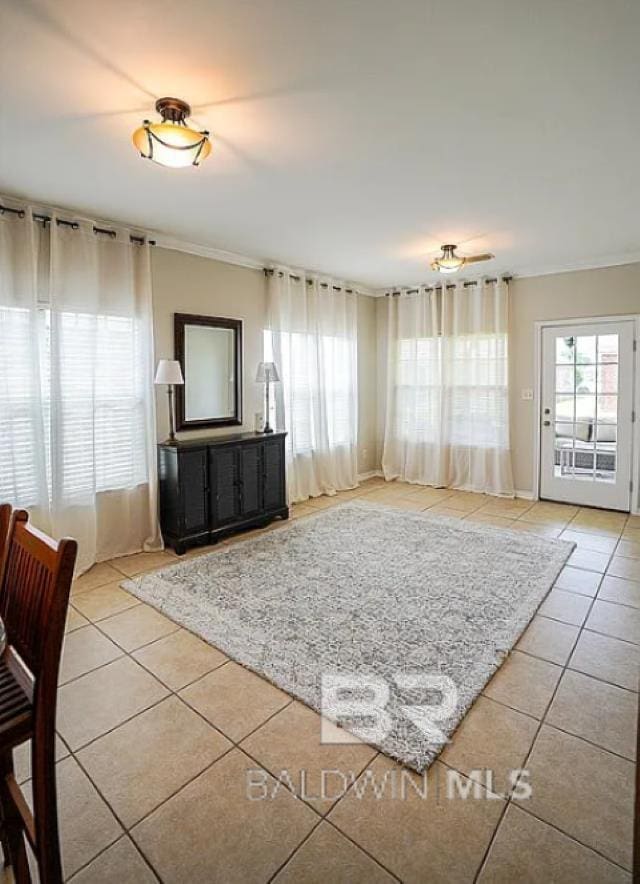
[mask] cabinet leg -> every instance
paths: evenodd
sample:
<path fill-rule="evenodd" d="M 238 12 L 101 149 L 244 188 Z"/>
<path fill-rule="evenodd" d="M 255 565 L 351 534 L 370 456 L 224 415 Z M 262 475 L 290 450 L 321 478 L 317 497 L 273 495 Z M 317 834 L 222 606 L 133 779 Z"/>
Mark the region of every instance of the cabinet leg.
<path fill-rule="evenodd" d="M 177 541 L 174 545 L 174 550 L 177 556 L 183 556 L 186 552 L 186 548 L 185 544 Z"/>

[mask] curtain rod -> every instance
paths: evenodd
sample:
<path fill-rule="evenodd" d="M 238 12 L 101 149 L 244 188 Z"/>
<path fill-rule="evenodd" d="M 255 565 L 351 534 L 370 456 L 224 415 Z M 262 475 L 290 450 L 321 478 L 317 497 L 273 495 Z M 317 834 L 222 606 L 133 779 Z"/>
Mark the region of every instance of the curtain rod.
<path fill-rule="evenodd" d="M 6 213 L 15 214 L 24 219 L 26 213 L 24 209 L 17 209 L 5 206 L 0 204 L 0 215 Z M 144 244 L 155 245 L 157 241 L 148 239 L 143 236 L 136 236 L 130 233 L 130 242 L 138 244 Z M 75 230 L 80 228 L 79 222 L 56 218 L 55 220 L 57 225 L 68 227 Z M 105 228 L 101 228 L 94 225 L 92 230 L 96 234 L 102 234 L 115 238 L 117 234 L 115 230 Z M 33 220 L 44 225 L 52 221 L 51 216 L 33 213 Z"/>
<path fill-rule="evenodd" d="M 420 292 L 421 288 L 412 288 L 405 291 L 396 290 L 385 293 L 385 297 L 393 296 L 395 297 L 404 294 L 415 294 Z M 432 286 L 424 287 L 424 291 L 431 291 L 440 290 L 444 288 L 448 290 L 454 289 L 458 286 L 454 284 L 437 284 Z M 499 279 L 497 278 L 489 278 L 482 281 L 488 285 L 500 281 L 508 283 L 514 278 L 508 274 Z M 463 287 L 471 287 L 479 284 L 478 280 L 473 281 L 469 281 L 462 283 Z"/>
<path fill-rule="evenodd" d="M 314 280 L 310 278 L 304 278 L 298 275 L 289 273 L 289 278 L 297 282 L 305 282 L 309 285 L 313 284 Z M 272 275 L 277 272 L 280 278 L 283 278 L 285 274 L 281 271 L 276 271 L 271 268 L 264 268 L 263 271 L 265 276 Z M 355 290 L 351 288 L 345 288 L 334 285 L 330 287 L 335 291 L 345 291 L 345 293 L 351 294 L 355 292 Z M 323 288 L 329 288 L 329 284 L 320 282 L 319 286 Z"/>

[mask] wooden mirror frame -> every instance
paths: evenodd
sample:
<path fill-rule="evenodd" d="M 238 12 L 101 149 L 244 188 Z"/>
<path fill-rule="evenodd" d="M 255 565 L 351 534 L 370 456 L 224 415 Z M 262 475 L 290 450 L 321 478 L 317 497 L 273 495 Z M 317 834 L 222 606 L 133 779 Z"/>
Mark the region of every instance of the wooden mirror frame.
<path fill-rule="evenodd" d="M 180 363 L 185 385 L 175 385 L 176 413 L 176 431 L 215 427 L 242 425 L 242 395 L 243 391 L 242 360 L 243 347 L 242 340 L 242 320 L 208 316 L 177 313 L 174 316 L 174 358 Z M 234 395 L 234 412 L 232 416 L 217 418 L 209 418 L 194 420 L 185 420 L 185 387 L 187 380 L 185 368 L 185 327 L 189 325 L 199 325 L 217 328 L 229 329 L 235 332 L 234 339 L 235 388 Z"/>

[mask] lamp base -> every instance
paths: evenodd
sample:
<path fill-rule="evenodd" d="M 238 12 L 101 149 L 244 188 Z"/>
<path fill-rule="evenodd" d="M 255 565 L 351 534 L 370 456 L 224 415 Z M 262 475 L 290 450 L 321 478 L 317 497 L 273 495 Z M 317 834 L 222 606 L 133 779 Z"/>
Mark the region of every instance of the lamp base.
<path fill-rule="evenodd" d="M 266 424 L 262 432 L 265 434 L 270 434 L 274 432 L 273 428 L 268 424 Z"/>

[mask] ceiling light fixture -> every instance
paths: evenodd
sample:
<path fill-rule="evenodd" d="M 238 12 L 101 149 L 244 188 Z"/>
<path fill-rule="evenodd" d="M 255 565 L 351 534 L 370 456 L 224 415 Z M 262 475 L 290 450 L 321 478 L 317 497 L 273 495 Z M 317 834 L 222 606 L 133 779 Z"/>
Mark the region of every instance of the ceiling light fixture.
<path fill-rule="evenodd" d="M 211 145 L 208 131 L 198 131 L 187 126 L 186 119 L 191 113 L 190 106 L 182 100 L 174 98 L 161 98 L 156 103 L 155 108 L 162 118 L 162 122 L 152 123 L 148 120 L 143 121 L 143 125 L 133 133 L 133 143 L 142 156 L 164 166 L 175 168 L 199 165 L 211 153 Z"/>
<path fill-rule="evenodd" d="M 454 273 L 460 269 L 463 265 L 490 260 L 494 258 L 494 255 L 488 253 L 464 257 L 459 256 L 455 252 L 457 246 L 453 244 L 445 244 L 441 246 L 442 255 L 434 259 L 431 263 L 431 269 L 446 274 Z"/>

